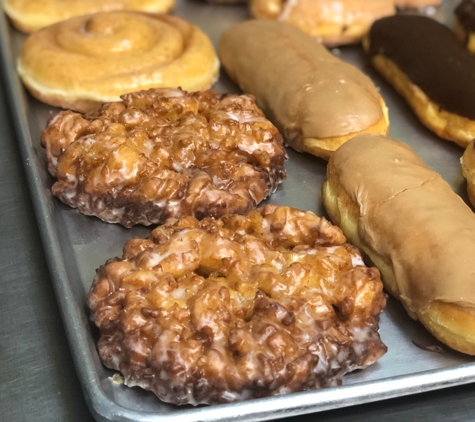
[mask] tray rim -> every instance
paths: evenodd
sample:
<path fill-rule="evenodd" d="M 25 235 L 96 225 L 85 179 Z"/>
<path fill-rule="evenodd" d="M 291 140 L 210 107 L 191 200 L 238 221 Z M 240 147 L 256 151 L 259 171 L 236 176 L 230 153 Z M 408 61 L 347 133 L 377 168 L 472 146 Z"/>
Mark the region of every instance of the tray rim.
<path fill-rule="evenodd" d="M 79 323 L 83 317 L 80 307 L 66 306 L 62 298 L 72 296 L 58 234 L 54 222 L 53 214 L 49 209 L 47 197 L 43 193 L 43 187 L 36 167 L 30 163 L 35 157 L 32 139 L 27 119 L 27 107 L 24 96 L 24 89 L 17 72 L 11 49 L 11 24 L 2 12 L 0 36 L 0 55 L 2 74 L 6 87 L 6 95 L 12 105 L 10 109 L 17 138 L 42 244 L 55 294 L 75 368 L 89 409 L 95 418 L 100 421 L 176 422 L 181 421 L 262 421 L 319 412 L 421 393 L 475 382 L 475 362 L 456 366 L 423 371 L 408 375 L 400 375 L 326 389 L 296 393 L 287 395 L 220 405 L 192 408 L 184 408 L 169 414 L 156 414 L 128 409 L 112 400 L 104 391 L 94 368 L 93 360 L 81 348 L 81 344 L 86 344 L 89 333 L 83 330 Z M 360 390 L 365 389 L 365 396 L 361 395 Z M 254 411 L 257 403 L 259 410 Z"/>

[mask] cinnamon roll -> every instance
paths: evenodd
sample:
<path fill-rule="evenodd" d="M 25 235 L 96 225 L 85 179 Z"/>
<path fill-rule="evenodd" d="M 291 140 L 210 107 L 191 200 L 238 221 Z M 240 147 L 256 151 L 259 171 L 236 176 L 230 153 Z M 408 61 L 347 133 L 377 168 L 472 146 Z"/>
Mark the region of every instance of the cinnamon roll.
<path fill-rule="evenodd" d="M 220 64 L 210 40 L 200 29 L 181 19 L 165 15 L 154 15 L 131 11 L 125 12 L 108 12 L 71 18 L 40 30 L 31 35 L 24 44 L 18 62 L 18 71 L 23 82 L 32 95 L 40 100 L 52 105 L 84 112 L 89 110 L 104 102 L 119 101 L 122 94 L 157 87 L 180 87 L 188 91 L 197 91 L 209 88 L 216 79 Z"/>

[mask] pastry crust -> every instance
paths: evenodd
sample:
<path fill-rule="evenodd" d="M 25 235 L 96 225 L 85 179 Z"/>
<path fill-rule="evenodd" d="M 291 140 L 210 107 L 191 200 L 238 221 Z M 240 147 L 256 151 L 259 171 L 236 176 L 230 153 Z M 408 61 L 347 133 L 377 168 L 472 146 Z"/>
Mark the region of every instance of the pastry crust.
<path fill-rule="evenodd" d="M 154 230 L 148 239 L 131 239 L 124 247 L 123 257 L 112 259 L 99 269 L 88 296 L 91 318 L 101 331 L 98 349 L 104 365 L 123 373 L 127 386 L 138 386 L 154 392 L 161 400 L 181 405 L 224 403 L 340 385 L 343 374 L 373 363 L 387 351 L 378 334 L 379 314 L 386 304 L 378 269 L 365 267 L 358 251 L 346 242 L 340 230 L 315 214 L 287 207 L 268 205 L 245 216 L 227 215 L 218 220 L 207 218 L 199 222 L 191 217 L 169 221 Z"/>
<path fill-rule="evenodd" d="M 475 206 L 475 141 L 472 141 L 467 147 L 464 152 L 463 156 L 461 158 L 461 163 L 462 173 L 467 182 L 467 190 L 469 199 L 471 203 Z"/>
<path fill-rule="evenodd" d="M 178 18 L 165 15 L 155 15 L 138 12 L 107 12 L 98 14 L 75 17 L 40 30 L 31 35 L 23 45 L 17 66 L 20 77 L 31 94 L 40 100 L 49 104 L 82 112 L 87 112 L 104 102 L 119 101 L 122 94 L 155 87 L 181 87 L 188 91 L 197 91 L 209 88 L 216 80 L 219 70 L 219 62 L 210 40 L 200 29 Z"/>
<path fill-rule="evenodd" d="M 322 42 L 328 46 L 332 46 L 355 43 L 359 42 L 368 31 L 373 21 L 382 17 L 390 15 L 395 13 L 394 0 L 283 0 L 250 0 L 249 5 L 251 15 L 256 18 L 282 21 L 294 25 L 306 33 Z"/>
<path fill-rule="evenodd" d="M 389 125 L 386 107 L 382 98 L 371 80 L 356 68 L 340 60 L 312 38 L 289 24 L 260 20 L 243 22 L 234 26 L 224 33 L 220 41 L 219 54 L 224 67 L 229 75 L 245 91 L 254 95 L 258 104 L 284 135 L 286 142 L 295 150 L 308 152 L 326 160 L 339 146 L 358 133 L 387 133 Z"/>
<path fill-rule="evenodd" d="M 175 0 L 83 0 L 79 1 L 57 0 L 3 0 L 3 6 L 4 10 L 16 28 L 25 33 L 31 33 L 41 28 L 72 17 L 77 16 L 107 11 L 130 10 L 134 10 L 152 13 L 167 13 L 171 11 L 175 4 Z"/>
<path fill-rule="evenodd" d="M 472 256 L 475 246 L 475 216 L 439 175 L 428 168 L 407 145 L 381 136 L 371 135 L 362 135 L 352 139 L 338 150 L 332 157 L 327 168 L 327 178 L 323 186 L 323 202 L 332 222 L 340 227 L 349 241 L 357 246 L 381 272 L 385 288 L 402 302 L 411 317 L 418 320 L 436 337 L 451 348 L 475 356 L 475 274 Z"/>
<path fill-rule="evenodd" d="M 105 221 L 130 227 L 135 224 L 162 224 L 167 218 L 191 215 L 200 218 L 210 215 L 216 217 L 229 213 L 245 214 L 270 195 L 285 178 L 284 163 L 287 158 L 280 133 L 265 117 L 255 104 L 253 97 L 248 95 L 225 95 L 212 91 L 188 93 L 178 89 L 155 89 L 124 95 L 122 102 L 104 104 L 99 110 L 83 115 L 69 111 L 63 111 L 52 117 L 42 135 L 42 145 L 46 148 L 49 173 L 58 180 L 52 186 L 52 193 L 70 206 L 87 215 L 94 215 Z"/>

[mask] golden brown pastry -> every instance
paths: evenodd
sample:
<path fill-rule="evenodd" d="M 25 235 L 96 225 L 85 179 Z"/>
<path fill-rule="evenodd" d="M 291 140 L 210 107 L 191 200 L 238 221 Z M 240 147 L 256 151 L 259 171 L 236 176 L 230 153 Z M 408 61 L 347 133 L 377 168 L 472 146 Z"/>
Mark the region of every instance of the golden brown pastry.
<path fill-rule="evenodd" d="M 417 9 L 433 6 L 437 7 L 441 4 L 442 0 L 396 0 L 396 3 L 397 7 L 402 8 L 419 8 Z"/>
<path fill-rule="evenodd" d="M 475 218 L 475 214 L 439 175 L 426 166 L 406 144 L 378 135 L 362 135 L 354 138 L 341 147 L 330 159 L 327 170 L 327 178 L 323 186 L 323 201 L 331 220 L 342 229 L 349 241 L 361 249 L 381 271 L 384 285 L 390 293 L 401 301 L 411 317 L 419 320 L 437 338 L 450 347 L 464 353 L 475 355 Z"/>
<path fill-rule="evenodd" d="M 395 14 L 394 0 L 249 0 L 249 6 L 251 15 L 256 18 L 282 21 L 294 25 L 303 31 L 327 45 L 333 46 L 359 42 L 368 31 L 373 21 L 382 17 Z"/>
<path fill-rule="evenodd" d="M 258 104 L 284 135 L 288 144 L 298 151 L 304 151 L 326 159 L 344 142 L 359 133 L 366 132 L 387 133 L 389 123 L 384 102 L 371 80 L 356 68 L 338 59 L 312 38 L 289 24 L 267 21 L 248 21 L 232 27 L 225 32 L 220 40 L 219 53 L 222 63 L 228 74 L 244 91 L 254 95 Z"/>
<path fill-rule="evenodd" d="M 77 16 L 100 12 L 122 10 L 134 10 L 155 13 L 168 13 L 174 6 L 176 0 L 4 0 L 3 5 L 4 11 L 9 17 L 16 28 L 26 33 L 30 33 L 48 25 Z"/>
<path fill-rule="evenodd" d="M 24 44 L 18 62 L 18 71 L 23 82 L 33 96 L 49 104 L 84 112 L 95 108 L 102 102 L 119 101 L 122 94 L 155 87 L 180 87 L 188 91 L 196 91 L 209 88 L 218 77 L 219 63 L 210 40 L 200 29 L 179 18 L 165 15 L 154 15 L 137 12 L 108 12 L 72 18 L 42 29 L 31 35 Z"/>
<path fill-rule="evenodd" d="M 368 38 L 363 44 L 370 55 L 372 64 L 381 74 L 406 100 L 421 122 L 440 137 L 454 142 L 465 148 L 475 135 L 475 58 L 463 46 L 459 44 L 453 34 L 447 27 L 428 17 L 413 15 L 398 15 L 376 21 L 371 28 Z"/>
<path fill-rule="evenodd" d="M 228 213 L 246 213 L 272 193 L 285 178 L 284 163 L 287 158 L 279 132 L 264 116 L 250 95 L 225 95 L 212 91 L 189 93 L 176 89 L 155 89 L 124 95 L 122 102 L 104 104 L 99 110 L 83 115 L 69 111 L 63 111 L 51 118 L 42 134 L 42 145 L 46 148 L 49 172 L 57 179 L 52 188 L 53 194 L 66 204 L 87 215 L 94 215 L 105 221 L 130 227 L 135 224 L 160 224 L 170 217 L 194 216 L 200 218 L 209 215 L 218 217 Z"/>
<path fill-rule="evenodd" d="M 181 405 L 223 403 L 340 385 L 343 374 L 373 363 L 387 351 L 378 334 L 379 314 L 386 304 L 378 269 L 365 267 L 358 251 L 347 243 L 340 230 L 315 214 L 286 207 L 268 205 L 245 216 L 227 215 L 218 220 L 206 218 L 200 222 L 191 217 L 169 221 L 154 230 L 148 239 L 133 239 L 125 244 L 123 257 L 110 260 L 98 270 L 88 297 L 91 317 L 101 332 L 98 349 L 103 364 L 124 374 L 126 386 L 138 386 L 153 391 L 161 400 Z"/>
<path fill-rule="evenodd" d="M 467 190 L 469 199 L 471 203 L 475 206 L 475 144 L 473 140 L 465 150 L 461 160 L 462 173 L 467 182 Z"/>
<path fill-rule="evenodd" d="M 454 32 L 459 41 L 466 45 L 467 49 L 473 53 L 475 53 L 475 0 L 463 0 L 457 7 L 455 10 Z"/>

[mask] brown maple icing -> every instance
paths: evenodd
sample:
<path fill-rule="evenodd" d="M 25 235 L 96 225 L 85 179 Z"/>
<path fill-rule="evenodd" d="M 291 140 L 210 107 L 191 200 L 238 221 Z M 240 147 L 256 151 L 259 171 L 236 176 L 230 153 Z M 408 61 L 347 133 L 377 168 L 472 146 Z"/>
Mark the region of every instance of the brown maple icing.
<path fill-rule="evenodd" d="M 457 18 L 463 27 L 468 31 L 475 31 L 475 0 L 463 0 L 457 7 L 455 10 L 455 14 Z"/>
<path fill-rule="evenodd" d="M 405 144 L 380 135 L 363 134 L 343 144 L 332 157 L 330 164 L 337 175 L 340 184 L 359 208 L 358 231 L 360 239 L 393 267 L 401 300 L 407 309 L 415 313 L 423 312 L 435 300 L 466 306 L 475 306 L 475 268 L 473 258 L 475 254 L 475 214 L 439 175 L 426 166 L 418 156 Z"/>
<path fill-rule="evenodd" d="M 369 52 L 371 56 L 382 54 L 396 64 L 399 69 L 434 102 L 444 110 L 471 119 L 475 119 L 475 57 L 468 52 L 456 39 L 450 30 L 443 25 L 430 18 L 413 15 L 398 15 L 381 19 L 375 22 L 370 31 L 369 37 L 370 43 Z"/>
<path fill-rule="evenodd" d="M 289 140 L 297 144 L 304 138 L 327 138 L 362 131 L 383 118 L 383 113 L 378 92 L 370 79 L 354 67 L 336 58 L 315 40 L 289 24 L 269 21 L 248 21 L 234 26 L 225 32 L 220 41 L 219 54 L 225 69 L 244 91 L 252 93 L 266 114 L 279 128 Z"/>

